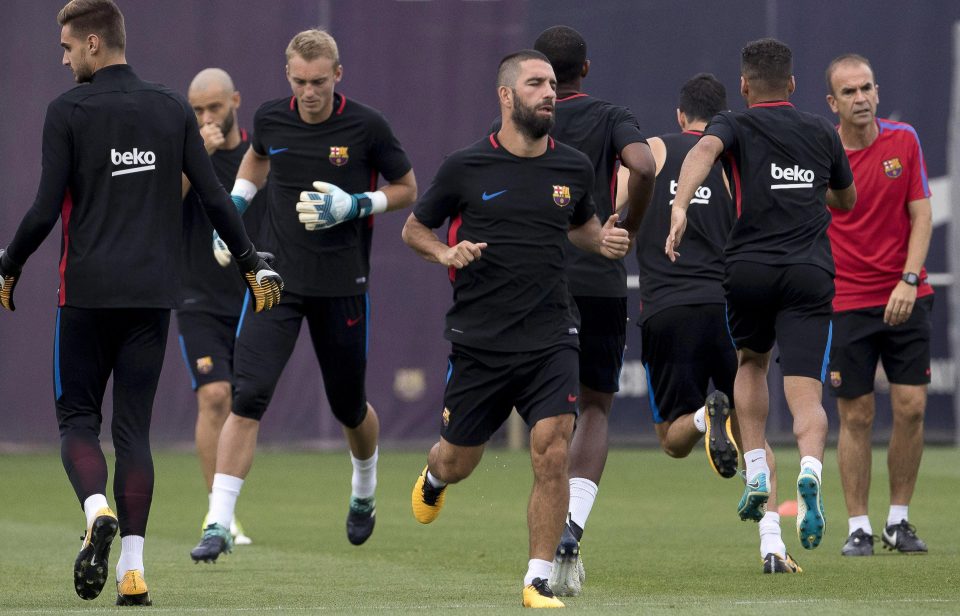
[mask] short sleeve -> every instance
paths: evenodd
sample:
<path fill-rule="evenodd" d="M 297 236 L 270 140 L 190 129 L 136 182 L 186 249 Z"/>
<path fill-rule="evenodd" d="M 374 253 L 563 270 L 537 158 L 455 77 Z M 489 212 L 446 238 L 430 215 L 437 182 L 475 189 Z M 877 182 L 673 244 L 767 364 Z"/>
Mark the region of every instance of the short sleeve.
<path fill-rule="evenodd" d="M 263 124 L 263 109 L 262 107 L 255 113 L 253 125 L 253 135 L 251 141 L 251 146 L 255 153 L 263 157 L 267 157 L 267 150 L 262 142 L 260 137 L 263 132 L 262 130 Z"/>
<path fill-rule="evenodd" d="M 736 145 L 736 132 L 734 122 L 729 112 L 721 112 L 714 116 L 710 121 L 704 131 L 703 135 L 711 135 L 720 139 L 723 145 L 725 153 Z"/>
<path fill-rule="evenodd" d="M 596 206 L 592 196 L 594 185 L 595 176 L 591 167 L 587 166 L 583 175 L 584 189 L 584 193 L 582 197 L 575 205 L 571 221 L 571 226 L 580 226 L 596 215 Z M 602 225 L 606 221 L 600 221 Z"/>
<path fill-rule="evenodd" d="M 931 194 L 925 161 L 919 138 L 915 130 L 911 128 L 909 132 L 912 149 L 911 155 L 907 162 L 909 166 L 909 175 L 910 183 L 908 197 L 908 201 L 915 201 L 926 198 L 930 198 Z"/>
<path fill-rule="evenodd" d="M 409 172 L 412 166 L 406 154 L 387 121 L 382 115 L 376 114 L 370 123 L 372 159 L 373 165 L 388 182 L 395 181 Z"/>
<path fill-rule="evenodd" d="M 619 153 L 627 146 L 633 143 L 646 143 L 646 139 L 640 129 L 638 122 L 632 113 L 626 108 L 620 108 L 616 115 L 612 132 L 612 144 L 615 150 Z"/>
<path fill-rule="evenodd" d="M 417 220 L 429 228 L 434 229 L 439 227 L 448 219 L 453 218 L 459 213 L 461 201 L 457 170 L 459 166 L 453 156 L 444 160 L 426 191 L 418 200 L 413 209 L 413 213 Z"/>
<path fill-rule="evenodd" d="M 848 188 L 854 181 L 848 158 L 844 149 L 838 133 L 832 127 L 828 129 L 833 138 L 833 160 L 831 166 L 831 175 L 829 183 L 830 188 L 840 190 Z"/>

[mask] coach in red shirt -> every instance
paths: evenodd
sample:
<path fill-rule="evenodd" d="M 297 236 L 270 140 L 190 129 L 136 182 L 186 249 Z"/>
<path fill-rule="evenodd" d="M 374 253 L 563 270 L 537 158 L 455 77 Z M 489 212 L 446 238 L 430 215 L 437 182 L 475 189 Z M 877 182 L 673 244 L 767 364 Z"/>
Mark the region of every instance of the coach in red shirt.
<path fill-rule="evenodd" d="M 879 358 L 890 382 L 893 422 L 888 454 L 891 507 L 881 535 L 886 548 L 905 553 L 925 553 L 928 549 L 908 520 L 908 506 L 914 490 L 923 447 L 923 420 L 930 374 L 930 314 L 934 297 L 923 266 L 931 239 L 932 219 L 928 179 L 919 139 L 913 126 L 876 117 L 878 89 L 869 60 L 853 53 L 834 58 L 826 72 L 828 89 L 827 102 L 839 119 L 838 130 L 852 169 L 858 193 L 857 207 L 850 211 L 831 210 L 834 217 L 828 231 L 836 267 L 833 340 L 830 365 L 830 391 L 837 399 L 840 418 L 838 460 L 849 518 L 849 536 L 841 551 L 844 556 L 872 556 L 874 538 L 867 512 L 871 464 L 871 433 L 875 413 L 874 378 Z"/>

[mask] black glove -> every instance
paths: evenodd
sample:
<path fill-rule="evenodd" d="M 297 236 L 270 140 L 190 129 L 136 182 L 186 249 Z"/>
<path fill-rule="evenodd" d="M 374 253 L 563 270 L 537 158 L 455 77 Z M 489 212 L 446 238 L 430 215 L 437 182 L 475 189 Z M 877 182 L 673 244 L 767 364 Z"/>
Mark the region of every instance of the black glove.
<path fill-rule="evenodd" d="M 15 310 L 15 305 L 13 299 L 13 293 L 20 274 L 22 270 L 21 266 L 17 264 L 9 257 L 4 249 L 0 249 L 0 307 L 13 311 Z"/>
<path fill-rule="evenodd" d="M 251 247 L 247 252 L 235 258 L 254 300 L 255 312 L 268 310 L 279 303 L 283 286 L 283 281 L 279 274 L 273 270 L 269 263 L 275 258 L 271 253 L 263 252 L 257 252 Z"/>

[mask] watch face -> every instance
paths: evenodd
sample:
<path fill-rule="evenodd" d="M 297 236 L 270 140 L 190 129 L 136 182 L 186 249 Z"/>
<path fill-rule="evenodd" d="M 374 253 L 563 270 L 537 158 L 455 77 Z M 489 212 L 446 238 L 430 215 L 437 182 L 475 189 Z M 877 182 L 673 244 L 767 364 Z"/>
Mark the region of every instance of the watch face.
<path fill-rule="evenodd" d="M 915 286 L 919 285 L 919 278 L 917 274 L 911 273 L 906 273 L 902 275 L 902 280 L 908 284 Z"/>

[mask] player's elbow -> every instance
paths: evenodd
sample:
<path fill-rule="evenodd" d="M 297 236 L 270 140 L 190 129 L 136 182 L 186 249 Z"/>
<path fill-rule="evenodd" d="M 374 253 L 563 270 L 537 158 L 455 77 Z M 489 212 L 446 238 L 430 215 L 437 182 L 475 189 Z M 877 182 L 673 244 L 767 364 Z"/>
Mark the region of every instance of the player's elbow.
<path fill-rule="evenodd" d="M 837 195 L 837 207 L 845 211 L 849 211 L 853 209 L 857 199 L 857 195 L 855 185 L 851 184 L 848 188 L 838 192 Z"/>
<path fill-rule="evenodd" d="M 406 220 L 401 232 L 401 237 L 405 244 L 412 247 L 414 246 L 415 228 L 416 226 L 421 224 L 416 218 L 412 212 Z"/>

